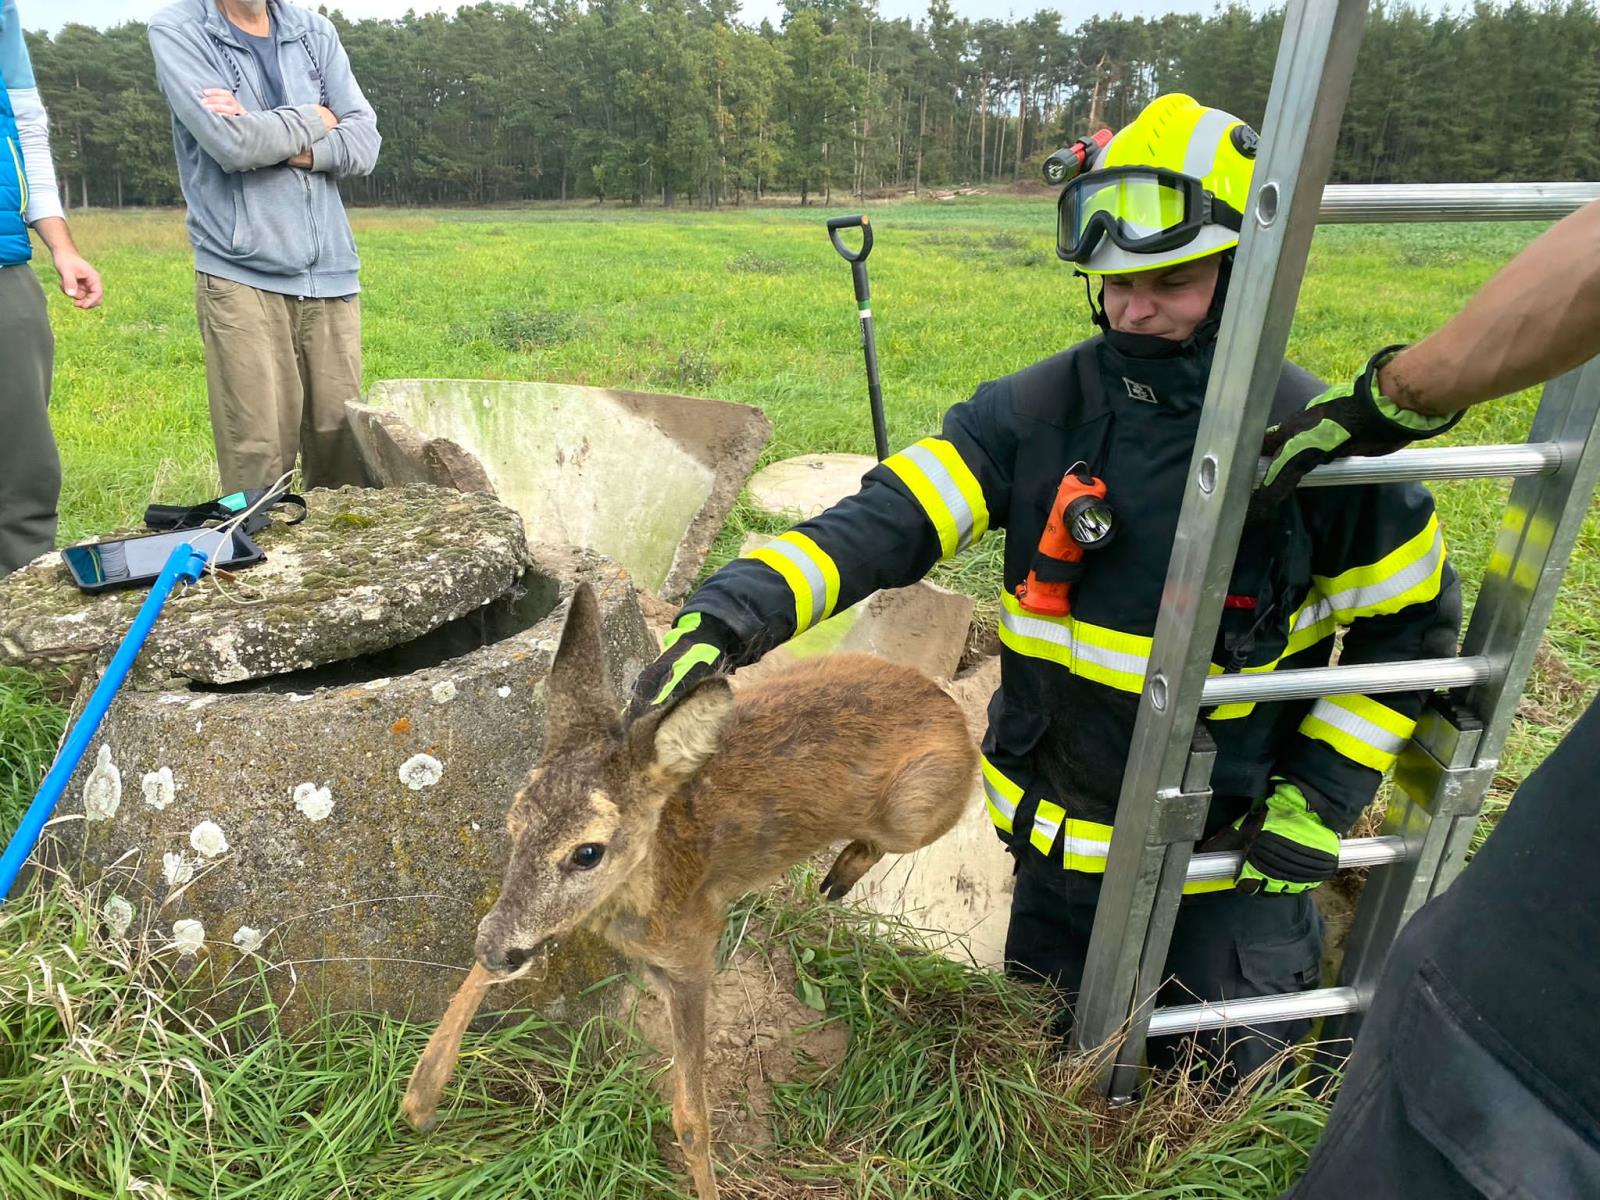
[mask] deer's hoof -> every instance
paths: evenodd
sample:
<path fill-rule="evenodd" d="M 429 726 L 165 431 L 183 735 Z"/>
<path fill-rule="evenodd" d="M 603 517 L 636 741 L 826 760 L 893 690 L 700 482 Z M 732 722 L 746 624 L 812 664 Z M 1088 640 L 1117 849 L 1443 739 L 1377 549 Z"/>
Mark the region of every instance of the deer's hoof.
<path fill-rule="evenodd" d="M 407 1123 L 417 1132 L 424 1135 L 432 1132 L 438 1126 L 438 1119 L 436 1111 L 421 1111 L 414 1104 L 409 1096 L 401 1104 L 402 1114 Z"/>

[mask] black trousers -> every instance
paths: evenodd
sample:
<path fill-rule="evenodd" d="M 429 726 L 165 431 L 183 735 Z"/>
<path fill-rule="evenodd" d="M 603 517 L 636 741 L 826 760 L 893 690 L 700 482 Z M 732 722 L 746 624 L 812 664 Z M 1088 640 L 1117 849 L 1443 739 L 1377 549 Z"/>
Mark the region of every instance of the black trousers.
<path fill-rule="evenodd" d="M 1310 894 L 1246 896 L 1226 891 L 1187 896 L 1181 904 L 1166 966 L 1170 980 L 1157 995 L 1159 1005 L 1299 992 L 1318 986 L 1322 941 L 1322 922 Z M 1026 850 L 1020 856 L 1006 945 L 1007 971 L 1015 978 L 1047 983 L 1059 991 L 1064 1004 L 1057 1028 L 1064 1034 L 1070 1031 L 1073 1005 L 1081 984 L 1101 877 L 1063 869 Z M 1311 1029 L 1307 1020 L 1203 1032 L 1192 1038 L 1201 1055 L 1240 1078 L 1254 1071 L 1285 1045 L 1303 1038 Z M 1188 1051 L 1189 1038 L 1152 1039 L 1148 1051 L 1152 1067 L 1170 1066 Z"/>
<path fill-rule="evenodd" d="M 1600 961 L 1600 870 L 1595 857 L 1600 831 L 1600 703 L 1596 703 L 1523 786 L 1483 850 L 1448 891 L 1422 908 L 1393 946 L 1326 1128 L 1292 1200 L 1403 1197 L 1407 1200 L 1560 1200 L 1600 1197 Z"/>
<path fill-rule="evenodd" d="M 5 430 L 0 439 L 0 579 L 53 548 L 57 524 L 57 503 L 61 487 L 60 463 L 47 412 L 50 391 L 54 345 L 44 293 L 31 267 L 24 265 L 0 266 L 0 429 Z"/>

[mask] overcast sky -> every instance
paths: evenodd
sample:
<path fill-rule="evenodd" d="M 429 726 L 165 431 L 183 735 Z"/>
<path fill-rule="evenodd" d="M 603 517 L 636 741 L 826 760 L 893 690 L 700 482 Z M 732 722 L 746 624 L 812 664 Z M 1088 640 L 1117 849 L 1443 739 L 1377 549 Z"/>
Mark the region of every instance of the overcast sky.
<path fill-rule="evenodd" d="M 1070 29 L 1097 13 L 1119 12 L 1127 16 L 1150 16 L 1170 12 L 1211 12 L 1214 0 L 1113 0 L 1106 2 L 1082 0 L 952 0 L 956 13 L 969 19 L 1026 17 L 1043 8 L 1055 9 L 1063 13 L 1063 24 Z M 75 22 L 102 27 L 131 20 L 145 20 L 170 0 L 17 0 L 24 25 L 30 29 L 46 28 L 53 33 L 65 24 Z M 457 3 L 438 3 L 431 0 L 344 0 L 334 6 L 355 20 L 364 17 L 400 17 L 409 9 L 424 11 L 438 9 L 455 10 Z M 879 11 L 888 18 L 920 17 L 926 13 L 927 0 L 879 0 Z M 776 20 L 782 9 L 781 0 L 742 0 L 745 19 L 754 24 L 765 18 Z M 1254 0 L 1250 6 L 1259 10 L 1270 6 L 1260 0 Z"/>

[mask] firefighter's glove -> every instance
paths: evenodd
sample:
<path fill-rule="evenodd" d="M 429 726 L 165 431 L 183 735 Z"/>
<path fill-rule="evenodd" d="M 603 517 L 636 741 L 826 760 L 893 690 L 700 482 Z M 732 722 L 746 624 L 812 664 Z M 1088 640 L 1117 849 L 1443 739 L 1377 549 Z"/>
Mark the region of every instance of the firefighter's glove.
<path fill-rule="evenodd" d="M 1237 892 L 1301 893 L 1317 886 L 1333 876 L 1338 866 L 1340 839 L 1309 807 L 1302 791 L 1291 783 L 1278 779 L 1275 791 L 1265 800 L 1265 806 L 1242 818 L 1233 826 L 1241 837 L 1244 859 L 1235 880 Z"/>
<path fill-rule="evenodd" d="M 642 671 L 635 683 L 628 711 L 635 718 L 655 705 L 673 705 L 709 677 L 729 670 L 728 656 L 736 641 L 728 627 L 716 618 L 701 612 L 682 613 L 664 638 L 662 654 Z"/>
<path fill-rule="evenodd" d="M 1389 453 L 1413 441 L 1442 434 L 1460 420 L 1461 413 L 1437 417 L 1401 408 L 1378 390 L 1377 371 L 1404 347 L 1394 345 L 1376 353 L 1352 383 L 1334 386 L 1312 400 L 1305 409 L 1266 431 L 1261 454 L 1270 461 L 1264 478 L 1250 499 L 1250 520 L 1267 518 L 1292 496 L 1301 479 L 1314 468 L 1348 455 L 1375 456 Z"/>

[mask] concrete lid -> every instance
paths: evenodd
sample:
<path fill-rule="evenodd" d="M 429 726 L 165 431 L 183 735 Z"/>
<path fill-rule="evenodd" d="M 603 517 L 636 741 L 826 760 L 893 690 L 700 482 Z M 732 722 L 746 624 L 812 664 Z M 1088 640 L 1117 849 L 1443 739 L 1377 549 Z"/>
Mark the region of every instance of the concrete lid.
<path fill-rule="evenodd" d="M 812 517 L 860 489 L 862 476 L 878 462 L 872 455 L 824 453 L 799 456 L 773 463 L 755 474 L 747 485 L 753 503 L 763 511 L 802 520 Z"/>
<path fill-rule="evenodd" d="M 770 423 L 756 407 L 701 398 L 532 381 L 410 379 L 375 382 L 364 403 L 346 402 L 357 444 L 373 477 L 386 486 L 418 481 L 493 493 L 521 514 L 532 541 L 581 547 L 605 555 L 625 567 L 639 585 L 673 601 L 685 598 L 771 432 Z"/>
<path fill-rule="evenodd" d="M 309 514 L 300 526 L 275 523 L 256 537 L 268 559 L 224 581 L 211 577 L 171 597 L 137 660 L 137 679 L 182 678 L 208 684 L 230 684 L 335 662 L 397 646 L 486 605 L 515 586 L 531 560 L 518 514 L 489 496 L 415 485 L 403 488 L 314 490 L 307 494 Z M 43 670 L 61 666 L 76 674 L 119 642 L 149 591 L 141 588 L 86 595 L 73 585 L 59 554 L 51 552 L 0 582 L 0 664 Z"/>

